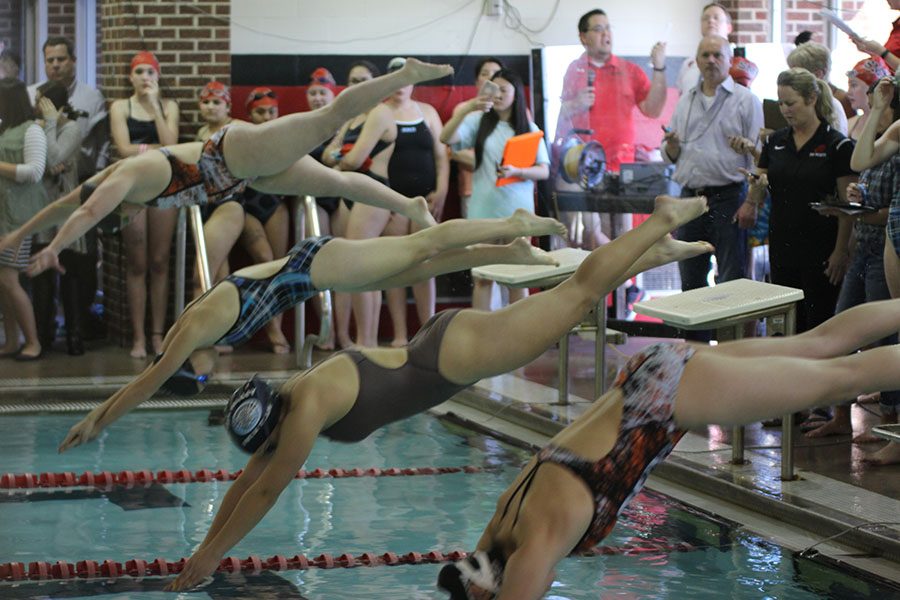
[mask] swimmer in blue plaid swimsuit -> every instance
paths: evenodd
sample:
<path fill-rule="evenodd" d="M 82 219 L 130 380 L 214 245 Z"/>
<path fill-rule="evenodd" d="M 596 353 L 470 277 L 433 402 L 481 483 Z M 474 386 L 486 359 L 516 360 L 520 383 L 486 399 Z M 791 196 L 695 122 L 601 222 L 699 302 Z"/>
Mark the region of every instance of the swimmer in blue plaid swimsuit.
<path fill-rule="evenodd" d="M 230 125 L 206 142 L 192 142 L 151 150 L 118 162 L 86 182 L 93 190 L 82 204 L 82 186 L 48 206 L 22 227 L 0 240 L 0 250 L 13 247 L 30 234 L 62 223 L 59 232 L 44 250 L 32 257 L 28 272 L 32 276 L 49 268 L 59 269 L 58 253 L 114 211 L 128 218 L 148 205 L 182 206 L 226 199 L 249 186 L 264 193 L 293 195 L 344 196 L 401 213 L 425 227 L 435 224 L 424 198 L 409 199 L 362 175 L 334 172 L 307 155 L 336 131 L 348 119 L 379 104 L 384 97 L 405 86 L 449 75 L 453 69 L 448 65 L 434 65 L 411 59 L 401 69 L 344 90 L 330 105 L 314 111 L 291 114 L 257 126 Z"/>
<path fill-rule="evenodd" d="M 285 258 L 244 268 L 227 277 L 190 304 L 178 318 L 164 338 L 160 355 L 143 373 L 108 399 L 71 430 L 61 449 L 92 439 L 107 425 L 163 388 L 175 394 L 198 393 L 213 369 L 217 354 L 214 346 L 243 344 L 276 315 L 322 291 L 360 292 L 408 285 L 440 274 L 490 264 L 554 264 L 554 259 L 522 238 L 565 233 L 564 225 L 553 219 L 538 217 L 523 210 L 507 219 L 451 220 L 410 235 L 359 240 L 325 237 L 305 239 L 293 247 Z M 508 245 L 481 244 L 487 240 L 520 238 Z"/>

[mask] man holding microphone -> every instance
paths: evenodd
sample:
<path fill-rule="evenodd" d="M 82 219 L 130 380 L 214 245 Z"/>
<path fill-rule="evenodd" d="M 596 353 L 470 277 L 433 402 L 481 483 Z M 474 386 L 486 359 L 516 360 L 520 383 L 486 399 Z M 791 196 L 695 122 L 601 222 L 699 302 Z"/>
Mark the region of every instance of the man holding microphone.
<path fill-rule="evenodd" d="M 635 162 L 635 126 L 632 113 L 636 106 L 646 117 L 657 118 L 663 111 L 667 94 L 665 42 L 659 40 L 651 49 L 652 78 L 648 77 L 643 68 L 614 55 L 612 51 L 612 32 L 609 18 L 603 10 L 595 9 L 584 14 L 578 21 L 579 39 L 585 50 L 584 54 L 570 64 L 564 78 L 561 108 L 557 128 L 557 138 L 568 135 L 573 129 L 590 130 L 590 134 L 582 134 L 582 138 L 594 140 L 601 144 L 606 154 L 606 170 L 618 174 L 621 164 Z M 584 248 L 592 249 L 608 240 L 607 236 L 600 233 L 600 227 L 588 225 L 589 221 L 585 218 Z M 616 222 L 616 230 L 621 233 L 631 229 L 631 214 L 610 215 Z M 626 295 L 628 305 L 639 298 L 640 292 L 636 286 L 631 286 Z"/>

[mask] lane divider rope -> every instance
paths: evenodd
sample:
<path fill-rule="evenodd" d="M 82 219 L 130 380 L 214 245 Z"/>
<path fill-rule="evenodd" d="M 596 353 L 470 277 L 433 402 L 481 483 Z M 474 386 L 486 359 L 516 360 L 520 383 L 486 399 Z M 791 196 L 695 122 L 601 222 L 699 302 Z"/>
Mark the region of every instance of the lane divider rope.
<path fill-rule="evenodd" d="M 337 556 L 325 553 L 311 559 L 301 554 L 290 557 L 276 555 L 266 559 L 253 555 L 245 559 L 226 557 L 220 561 L 217 572 L 232 572 L 257 573 L 266 570 L 276 571 L 343 568 L 428 564 L 459 561 L 468 555 L 465 551 L 455 550 L 445 554 L 434 550 L 425 553 L 411 552 L 404 554 L 389 552 L 378 554 L 367 552 L 356 556 L 346 553 Z M 40 561 L 30 562 L 27 567 L 21 562 L 0 563 L 0 581 L 88 579 L 116 579 L 122 577 L 168 576 L 180 573 L 188 560 L 184 558 L 174 561 L 158 558 L 151 561 L 140 559 L 131 559 L 124 562 L 83 560 L 72 563 L 61 561 L 54 562 Z M 670 544 L 640 540 L 638 544 L 626 543 L 621 546 L 599 546 L 580 554 L 582 556 L 659 554 L 694 551 L 701 548 L 685 542 Z"/>
<path fill-rule="evenodd" d="M 126 470 L 116 473 L 108 471 L 98 472 L 85 472 L 79 475 L 73 472 L 45 473 L 7 473 L 0 475 L 0 489 L 23 489 L 86 486 L 100 487 L 118 485 L 130 486 L 141 485 L 146 486 L 155 483 L 187 483 L 217 481 L 231 481 L 238 478 L 242 470 L 231 472 L 220 470 L 201 469 L 193 472 L 186 469 L 153 471 L 145 469 L 136 471 Z M 355 468 L 351 469 L 334 468 L 330 469 L 300 470 L 295 474 L 295 479 L 404 476 L 437 475 L 456 473 L 479 473 L 489 470 L 483 467 L 467 465 L 458 467 Z"/>

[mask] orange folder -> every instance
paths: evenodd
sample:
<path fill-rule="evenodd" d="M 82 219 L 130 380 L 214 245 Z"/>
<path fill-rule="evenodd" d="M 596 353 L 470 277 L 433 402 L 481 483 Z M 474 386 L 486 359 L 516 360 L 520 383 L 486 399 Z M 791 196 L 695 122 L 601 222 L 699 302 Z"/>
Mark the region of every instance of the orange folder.
<path fill-rule="evenodd" d="M 504 150 L 502 165 L 507 166 L 511 166 L 523 168 L 533 166 L 536 161 L 539 145 L 545 133 L 539 130 L 514 136 L 507 140 Z M 516 182 L 523 180 L 518 177 L 503 177 L 496 180 L 496 188 Z"/>

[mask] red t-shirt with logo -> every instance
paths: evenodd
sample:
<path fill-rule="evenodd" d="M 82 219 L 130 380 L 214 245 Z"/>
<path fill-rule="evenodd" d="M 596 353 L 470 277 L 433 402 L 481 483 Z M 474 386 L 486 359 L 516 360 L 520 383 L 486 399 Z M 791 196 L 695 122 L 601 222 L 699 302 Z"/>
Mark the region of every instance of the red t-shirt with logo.
<path fill-rule="evenodd" d="M 588 85 L 588 71 L 594 72 L 595 104 L 591 109 L 571 116 L 560 115 L 557 128 L 557 137 L 566 135 L 573 129 L 593 129 L 590 138 L 599 142 L 604 148 L 607 158 L 607 170 L 618 173 L 620 164 L 634 161 L 635 128 L 633 118 L 633 111 L 649 94 L 651 83 L 643 69 L 628 61 L 613 56 L 601 67 L 592 64 L 585 53 L 569 65 L 564 79 L 562 101 L 569 101 Z"/>

